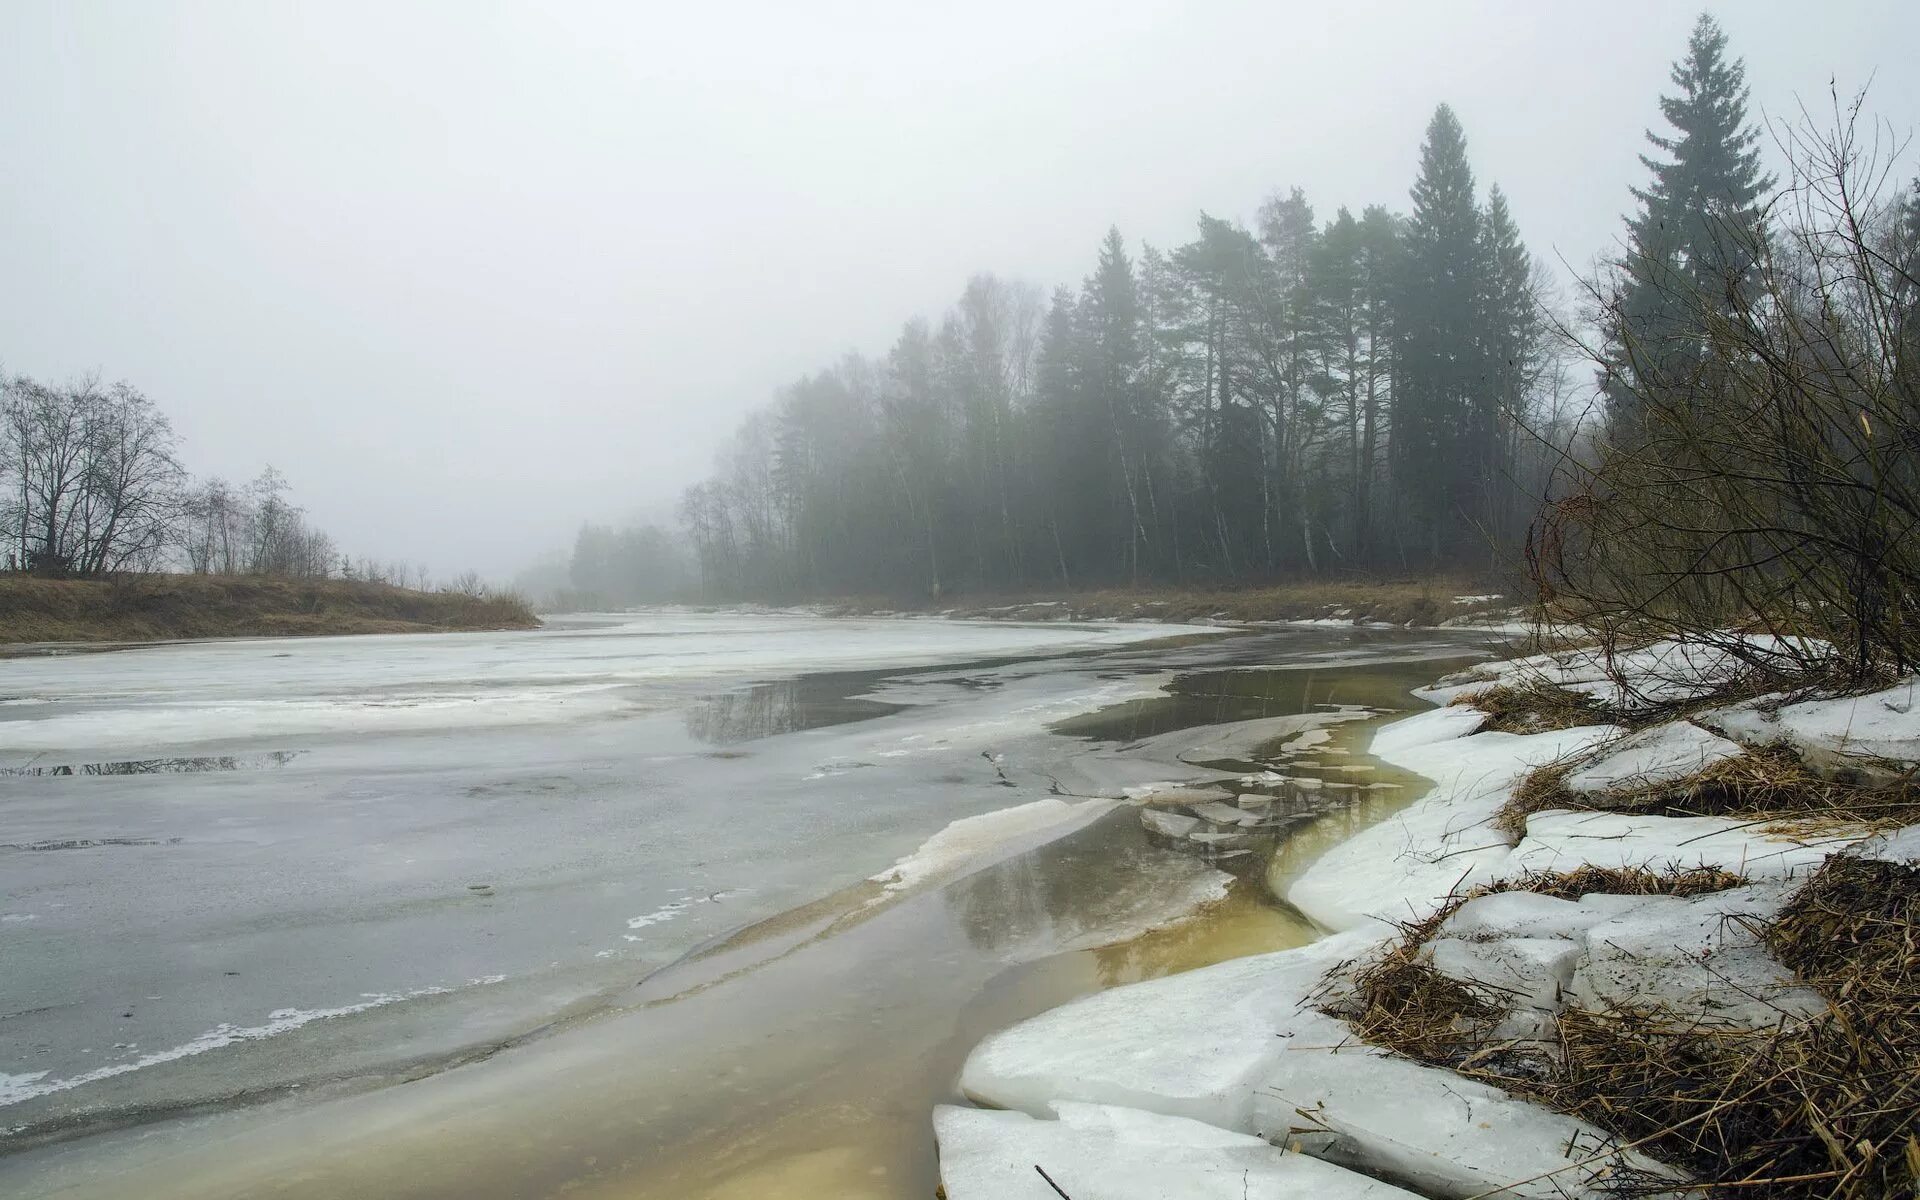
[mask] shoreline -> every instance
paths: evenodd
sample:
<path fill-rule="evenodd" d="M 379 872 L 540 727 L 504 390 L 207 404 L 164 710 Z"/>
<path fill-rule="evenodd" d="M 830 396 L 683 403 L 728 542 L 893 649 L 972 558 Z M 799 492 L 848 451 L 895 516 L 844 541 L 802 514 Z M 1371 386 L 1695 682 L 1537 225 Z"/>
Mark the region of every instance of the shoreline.
<path fill-rule="evenodd" d="M 1235 1197 L 1255 1179 L 1269 1196 L 1422 1197 L 1598 1195 L 1613 1179 L 1674 1193 L 1691 1172 L 1640 1153 L 1641 1142 L 1670 1154 L 1658 1131 L 1637 1139 L 1536 1101 L 1528 1073 L 1500 1075 L 1501 1056 L 1536 1055 L 1550 1076 L 1560 1051 L 1554 1028 L 1590 1008 L 1655 1002 L 1729 1036 L 1816 1020 L 1830 1001 L 1772 958 L 1757 933 L 1832 863 L 1879 858 L 1920 873 L 1920 836 L 1912 827 L 1878 851 L 1871 825 L 1792 829 L 1737 817 L 1542 810 L 1527 812 L 1518 838 L 1496 832 L 1520 788 L 1537 772 L 1569 760 L 1594 780 L 1681 781 L 1719 760 L 1757 753 L 1767 737 L 1721 738 L 1762 725 L 1732 712 L 1717 725 L 1675 720 L 1634 733 L 1596 724 L 1528 733 L 1489 732 L 1472 695 L 1534 669 L 1595 692 L 1613 684 L 1572 654 L 1468 670 L 1417 693 L 1442 707 L 1399 720 L 1376 732 L 1368 753 L 1434 782 L 1415 804 L 1328 850 L 1285 890 L 1286 899 L 1328 933 L 1318 941 L 1084 999 L 984 1039 L 968 1058 L 960 1086 L 977 1107 L 945 1106 L 934 1113 L 948 1200 L 1046 1197 L 1023 1176 L 1026 1162 L 1047 1161 L 1055 1188 L 1122 1199 L 1151 1194 L 1155 1155 L 1180 1162 L 1185 1195 Z M 1767 735 L 1846 746 L 1859 733 L 1920 758 L 1920 719 L 1908 695 L 1810 702 L 1816 711 Z M 1627 1015 L 1628 1036 L 1654 1038 L 1653 1026 Z M 1688 663 L 1704 696 L 1713 673 Z"/>
<path fill-rule="evenodd" d="M 540 621 L 517 597 L 421 591 L 356 580 L 153 573 L 102 579 L 46 579 L 23 575 L 0 575 L 0 657 L 113 650 L 172 643 L 271 637 L 301 637 L 450 632 L 485 632 L 539 628 Z"/>

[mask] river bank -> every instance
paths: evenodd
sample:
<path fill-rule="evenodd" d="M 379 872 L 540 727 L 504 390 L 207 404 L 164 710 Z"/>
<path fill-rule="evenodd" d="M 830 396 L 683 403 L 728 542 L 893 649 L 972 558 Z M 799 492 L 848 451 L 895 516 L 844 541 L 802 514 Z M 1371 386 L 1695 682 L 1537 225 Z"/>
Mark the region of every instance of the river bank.
<path fill-rule="evenodd" d="M 1914 680 L 1860 698 L 1784 695 L 1716 700 L 1741 667 L 1722 653 L 1666 644 L 1609 664 L 1579 653 L 1468 670 L 1421 694 L 1446 706 L 1396 722 L 1371 740 L 1372 755 L 1434 781 L 1423 799 L 1329 851 L 1284 890 L 1289 901 L 1330 935 L 1311 944 L 1090 997 L 986 1039 L 966 1060 L 961 1086 L 972 1100 L 1003 1111 L 947 1106 L 935 1114 L 948 1200 L 1155 1196 L 1176 1185 L 1186 1197 L 1541 1197 L 1696 1194 L 1698 1181 L 1765 1196 L 1905 1195 L 1920 1167 L 1910 1146 L 1915 921 L 1920 874 L 1911 778 L 1920 749 Z"/>
<path fill-rule="evenodd" d="M 341 579 L 302 580 L 147 572 L 106 579 L 57 580 L 0 573 L 0 644 L 143 642 L 180 639 L 340 635 L 533 629 L 540 622 L 526 605 L 514 597 L 418 591 L 383 584 Z"/>
<path fill-rule="evenodd" d="M 931 599 L 855 598 L 817 603 L 819 611 L 842 615 L 913 613 L 982 620 L 1134 620 L 1237 623 L 1314 622 L 1423 628 L 1493 624 L 1515 625 L 1523 621 L 1523 594 L 1512 587 L 1469 576 L 1381 577 L 1306 579 L 1280 583 L 1216 587 L 1160 585 L 1070 589 L 1037 589 L 1015 593 L 970 594 Z"/>

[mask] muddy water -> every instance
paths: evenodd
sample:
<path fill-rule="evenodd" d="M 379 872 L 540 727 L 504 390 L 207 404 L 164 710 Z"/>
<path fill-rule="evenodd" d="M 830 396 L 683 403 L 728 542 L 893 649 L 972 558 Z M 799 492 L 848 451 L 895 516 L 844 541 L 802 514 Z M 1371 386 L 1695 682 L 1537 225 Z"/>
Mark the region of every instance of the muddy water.
<path fill-rule="evenodd" d="M 1339 727 L 1330 742 L 1287 757 L 1272 791 L 1317 799 L 1317 818 L 1292 829 L 1271 852 L 1216 864 L 1150 841 L 1127 806 L 1064 838 L 1028 849 L 968 877 L 895 901 L 864 885 L 743 931 L 640 983 L 616 1009 L 490 1059 L 396 1087 L 314 1103 L 218 1114 L 116 1145 L 72 1175 L 66 1195 L 127 1195 L 130 1178 L 146 1197 L 581 1197 L 731 1200 L 926 1200 L 938 1179 L 928 1117 L 932 1105 L 955 1099 L 954 1080 L 966 1052 L 986 1034 L 1080 995 L 1241 956 L 1306 943 L 1318 933 L 1275 895 L 1325 848 L 1414 798 L 1420 781 L 1388 772 L 1361 755 L 1368 725 Z M 1436 673 L 1430 662 L 1390 668 L 1199 672 L 1176 679 L 1168 694 L 1061 723 L 1057 733 L 1119 743 L 1195 726 L 1304 712 L 1319 704 L 1414 708 L 1405 690 Z M 791 698 L 771 696 L 705 719 L 719 726 L 790 721 Z M 1225 896 L 1186 914 L 1169 912 L 1166 898 L 1204 889 L 1221 865 L 1234 872 Z"/>

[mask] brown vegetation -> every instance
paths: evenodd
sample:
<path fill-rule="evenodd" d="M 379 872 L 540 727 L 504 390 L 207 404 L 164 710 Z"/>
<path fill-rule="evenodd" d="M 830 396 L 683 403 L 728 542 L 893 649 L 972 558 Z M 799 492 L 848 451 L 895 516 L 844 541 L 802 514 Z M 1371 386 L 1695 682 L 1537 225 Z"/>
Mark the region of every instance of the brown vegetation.
<path fill-rule="evenodd" d="M 1387 955 L 1360 972 L 1354 997 L 1340 1008 L 1366 1040 L 1525 1096 L 1595 1124 L 1654 1156 L 1689 1168 L 1703 1183 L 1677 1188 L 1666 1182 L 1617 1180 L 1623 1195 L 1701 1194 L 1823 1200 L 1912 1197 L 1920 1174 L 1920 971 L 1920 869 L 1841 854 L 1829 860 L 1762 935 L 1776 957 L 1829 1004 L 1826 1014 L 1763 1031 L 1706 1027 L 1686 1015 L 1654 1009 L 1603 1013 L 1569 1010 L 1559 1015 L 1553 1053 L 1519 1052 L 1490 1038 L 1504 1005 L 1500 997 L 1440 976 L 1417 960 L 1417 951 L 1466 896 L 1407 932 Z M 1678 895 L 1722 889 L 1744 881 L 1715 871 L 1608 881 L 1592 878 L 1541 877 L 1509 885 L 1558 895 L 1670 889 Z"/>
<path fill-rule="evenodd" d="M 1920 821 L 1920 785 L 1910 774 L 1888 785 L 1862 782 L 1815 771 L 1789 746 L 1750 747 L 1743 756 L 1715 763 L 1681 780 L 1601 793 L 1574 793 L 1563 782 L 1575 764 L 1564 762 L 1540 766 L 1521 783 L 1495 819 L 1495 827 L 1514 840 L 1523 835 L 1528 815 L 1550 809 L 1601 810 L 1673 816 L 1733 816 L 1798 823 L 1812 821 L 1878 824 L 1905 824 Z"/>
<path fill-rule="evenodd" d="M 1514 685 L 1497 685 L 1457 697 L 1452 704 L 1470 706 L 1489 714 L 1481 730 L 1527 734 L 1617 722 L 1620 716 L 1612 709 L 1591 696 L 1537 682 Z"/>
<path fill-rule="evenodd" d="M 376 633 L 535 628 L 539 621 L 518 598 L 415 591 L 381 584 L 333 579 L 304 580 L 145 573 L 106 580 L 51 580 L 19 576 L 0 576 L 0 643 L 132 641 L 186 638 Z"/>
<path fill-rule="evenodd" d="M 1283 583 L 1213 588 L 1154 587 L 969 594 L 936 606 L 956 617 L 990 619 L 1133 619 L 1178 622 L 1206 618 L 1239 621 L 1333 620 L 1432 627 L 1448 620 L 1515 608 L 1512 588 L 1506 596 L 1457 603 L 1455 597 L 1485 595 L 1501 590 L 1500 585 L 1464 577 L 1357 577 L 1348 579 L 1305 579 Z M 896 605 L 876 600 L 847 602 L 839 611 L 848 614 L 892 609 Z M 923 602 L 908 608 L 936 608 Z"/>
<path fill-rule="evenodd" d="M 1641 868 L 1602 868 L 1589 866 L 1565 873 L 1531 875 L 1470 890 L 1454 897 L 1424 920 L 1402 926 L 1400 940 L 1354 975 L 1351 994 L 1337 1002 L 1337 1014 L 1347 1018 L 1363 1040 L 1423 1060 L 1462 1069 L 1483 1053 L 1501 1049 L 1487 1044 L 1491 1029 L 1507 1008 L 1500 995 L 1442 976 L 1419 959 L 1419 951 L 1463 904 L 1484 895 L 1523 890 L 1574 901 L 1587 894 L 1695 896 L 1745 884 L 1744 878 L 1713 868 L 1658 871 Z"/>

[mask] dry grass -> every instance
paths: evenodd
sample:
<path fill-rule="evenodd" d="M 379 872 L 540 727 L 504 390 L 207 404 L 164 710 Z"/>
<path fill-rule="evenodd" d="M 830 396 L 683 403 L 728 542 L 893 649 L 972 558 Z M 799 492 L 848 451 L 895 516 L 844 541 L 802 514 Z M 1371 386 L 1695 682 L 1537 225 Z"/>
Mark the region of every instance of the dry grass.
<path fill-rule="evenodd" d="M 1337 1006 L 1364 1040 L 1430 1062 L 1460 1068 L 1476 1059 L 1499 1054 L 1508 1048 L 1488 1043 L 1489 1035 L 1509 1007 L 1504 993 L 1467 984 L 1440 974 L 1419 959 L 1419 951 L 1463 904 L 1482 896 L 1512 891 L 1527 891 L 1573 901 L 1590 894 L 1694 896 L 1744 885 L 1744 878 L 1713 868 L 1655 869 L 1585 867 L 1571 872 L 1529 875 L 1474 889 L 1455 897 L 1423 921 L 1401 926 L 1401 937 L 1387 953 L 1355 974 L 1350 998 Z"/>
<path fill-rule="evenodd" d="M 1762 933 L 1775 955 L 1830 1004 L 1827 1013 L 1808 1021 L 1753 1032 L 1710 1027 L 1656 1008 L 1602 1014 L 1572 1010 L 1560 1014 L 1554 1053 L 1512 1053 L 1487 1037 L 1502 1009 L 1499 1000 L 1424 970 L 1414 956 L 1445 916 L 1420 923 L 1384 960 L 1365 969 L 1346 1015 L 1367 1040 L 1454 1069 L 1593 1123 L 1656 1157 L 1688 1168 L 1702 1182 L 1683 1188 L 1648 1180 L 1616 1180 L 1622 1194 L 1763 1197 L 1790 1200 L 1869 1200 L 1915 1196 L 1920 1177 L 1920 870 L 1836 855 Z M 1738 883 L 1697 875 L 1667 880 L 1682 893 Z M 1595 879 L 1530 882 L 1559 893 L 1588 887 Z"/>
<path fill-rule="evenodd" d="M 154 574 L 126 576 L 110 580 L 51 580 L 20 576 L 0 576 L 0 643 L 126 641 L 233 636 L 262 636 L 533 628 L 539 622 L 518 598 L 415 591 L 367 582 Z"/>
<path fill-rule="evenodd" d="M 1618 722 L 1621 715 L 1591 695 L 1571 691 L 1540 682 L 1530 682 L 1519 686 L 1497 685 L 1457 697 L 1451 704 L 1471 706 L 1489 714 L 1483 730 L 1526 734 Z"/>
<path fill-rule="evenodd" d="M 1534 770 L 1519 786 L 1493 822 L 1502 833 L 1516 841 L 1524 832 L 1527 816 L 1550 809 L 1612 811 L 1671 816 L 1732 816 L 1800 825 L 1815 822 L 1880 825 L 1920 822 L 1920 782 L 1911 774 L 1891 784 L 1871 784 L 1816 771 L 1789 747 L 1775 745 L 1749 748 L 1743 756 L 1715 763 L 1680 781 L 1601 793 L 1574 793 L 1563 783 L 1575 763 L 1553 763 Z"/>

